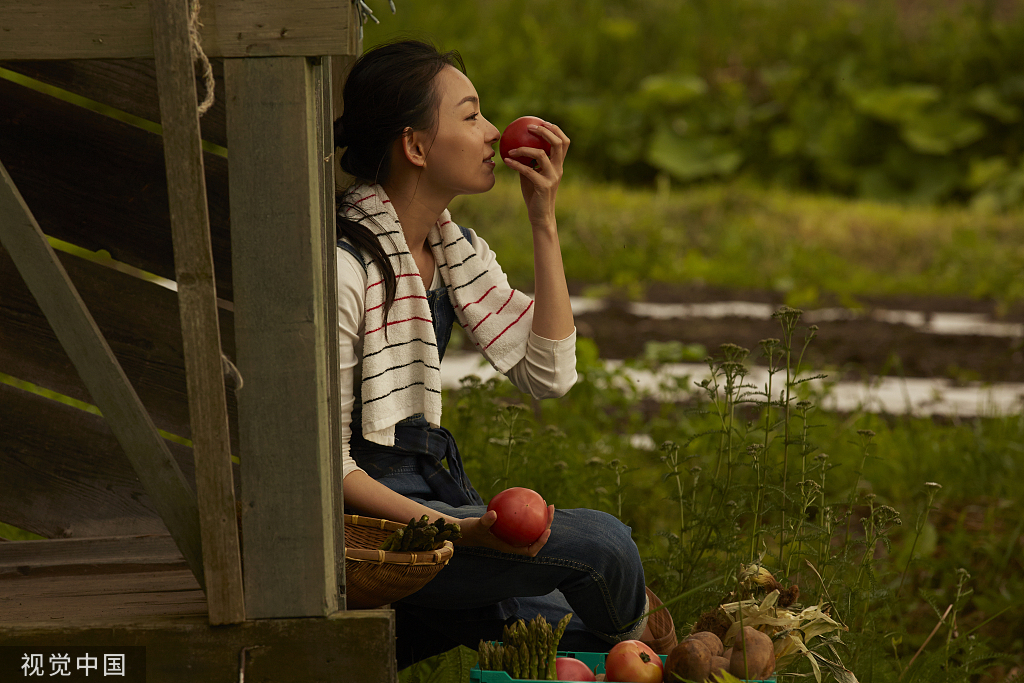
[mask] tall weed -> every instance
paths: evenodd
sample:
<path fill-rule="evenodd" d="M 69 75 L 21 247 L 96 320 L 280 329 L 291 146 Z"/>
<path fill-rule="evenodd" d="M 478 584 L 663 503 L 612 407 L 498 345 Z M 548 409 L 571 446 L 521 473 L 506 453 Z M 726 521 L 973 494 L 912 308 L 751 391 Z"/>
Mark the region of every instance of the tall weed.
<path fill-rule="evenodd" d="M 727 344 L 708 357 L 709 377 L 691 386 L 691 401 L 667 404 L 644 395 L 629 383 L 625 367 L 656 369 L 667 359 L 657 352 L 615 368 L 600 362 L 590 341 L 579 339 L 579 382 L 564 400 L 528 403 L 507 382 L 465 379 L 461 388 L 445 395 L 448 424 L 459 440 L 469 472 L 487 498 L 509 484 L 534 488 L 558 507 L 594 506 L 617 515 L 631 526 L 646 566 L 647 581 L 666 602 L 682 632 L 722 602 L 737 598 L 737 573 L 742 566 L 764 566 L 785 586 L 799 584 L 799 606 L 819 605 L 844 631 L 817 638 L 810 654 L 785 665 L 787 677 L 815 674 L 849 681 L 847 669 L 861 681 L 968 681 L 988 671 L 994 678 L 1020 665 L 1023 592 L 1021 540 L 1024 529 L 1024 499 L 1018 486 L 1021 464 L 1014 445 L 1024 441 L 1024 415 L 951 422 L 856 413 L 845 415 L 823 413 L 800 357 L 816 330 L 799 325 L 800 310 L 779 310 L 780 338 L 763 341 L 756 353 Z M 751 359 L 770 368 L 768 383 L 755 387 L 747 368 Z"/>

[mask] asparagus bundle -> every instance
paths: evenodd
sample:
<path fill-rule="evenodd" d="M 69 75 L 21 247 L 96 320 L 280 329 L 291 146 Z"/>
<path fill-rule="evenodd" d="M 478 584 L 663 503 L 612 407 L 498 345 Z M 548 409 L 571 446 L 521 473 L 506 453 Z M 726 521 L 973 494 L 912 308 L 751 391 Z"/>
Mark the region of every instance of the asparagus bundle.
<path fill-rule="evenodd" d="M 406 527 L 396 530 L 383 543 L 379 549 L 387 551 L 415 551 L 436 550 L 442 547 L 446 540 L 454 541 L 461 538 L 461 527 L 456 523 L 446 523 L 440 516 L 434 523 L 430 523 L 428 515 L 424 515 L 418 520 L 412 517 Z"/>
<path fill-rule="evenodd" d="M 558 645 L 573 614 L 569 613 L 554 627 L 540 614 L 528 622 L 521 619 L 510 626 L 506 625 L 503 631 L 503 637 L 500 643 L 481 640 L 478 649 L 480 667 L 484 670 L 505 671 L 514 679 L 556 680 L 556 662 Z"/>

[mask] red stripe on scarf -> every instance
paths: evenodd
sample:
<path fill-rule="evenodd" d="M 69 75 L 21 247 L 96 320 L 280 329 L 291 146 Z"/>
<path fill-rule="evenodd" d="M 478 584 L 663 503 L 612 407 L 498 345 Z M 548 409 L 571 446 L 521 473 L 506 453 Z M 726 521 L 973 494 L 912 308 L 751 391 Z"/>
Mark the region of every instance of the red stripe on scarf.
<path fill-rule="evenodd" d="M 427 297 L 423 296 L 415 295 L 410 295 L 403 297 L 399 297 L 394 300 L 395 302 L 408 299 L 418 299 L 427 300 Z M 367 312 L 375 310 L 384 306 L 384 302 L 368 309 L 366 309 Z"/>
<path fill-rule="evenodd" d="M 464 311 L 470 305 L 478 303 L 488 296 L 489 293 L 495 289 L 496 289 L 496 285 L 492 285 L 478 300 L 468 303 L 463 306 Z"/>
<path fill-rule="evenodd" d="M 534 302 L 531 299 L 530 303 L 524 310 L 516 320 L 511 323 L 488 343 L 485 349 L 490 347 L 500 337 L 513 326 L 519 322 L 525 314 L 532 306 Z"/>
<path fill-rule="evenodd" d="M 396 281 L 398 278 L 411 277 L 420 277 L 420 274 L 400 274 L 396 276 Z M 383 279 L 378 281 L 368 285 L 367 284 L 366 291 L 369 291 L 370 289 L 383 283 Z"/>
<path fill-rule="evenodd" d="M 492 313 L 488 313 L 485 317 L 478 322 L 471 330 L 473 332 L 485 321 L 492 315 Z"/>
<path fill-rule="evenodd" d="M 500 314 L 506 305 L 510 302 L 513 297 L 516 290 L 513 289 L 510 293 L 508 298 L 497 311 L 496 314 Z"/>

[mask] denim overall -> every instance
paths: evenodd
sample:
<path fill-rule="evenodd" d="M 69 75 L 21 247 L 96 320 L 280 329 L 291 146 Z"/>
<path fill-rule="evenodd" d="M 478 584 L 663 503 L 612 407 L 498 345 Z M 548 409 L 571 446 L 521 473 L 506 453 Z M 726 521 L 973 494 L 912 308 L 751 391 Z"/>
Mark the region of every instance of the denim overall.
<path fill-rule="evenodd" d="M 614 641 L 638 637 L 643 625 L 629 625 L 644 612 L 646 601 L 642 564 L 629 528 L 607 513 L 586 509 L 556 510 L 550 538 L 536 557 L 509 554 L 482 547 L 459 546 L 450 563 L 422 589 L 392 606 L 396 609 L 397 653 L 400 668 L 461 644 L 476 649 L 480 639 L 499 640 L 503 625 L 520 618 L 530 620 L 539 613 L 554 624 L 570 611 L 574 614 L 559 649 L 578 651 L 607 651 Z M 421 414 L 396 424 L 395 447 L 385 447 L 362 439 L 358 395 L 353 410 L 350 451 L 359 466 L 378 482 L 438 512 L 458 518 L 481 517 L 487 509 L 466 476 L 456 444 L 450 432 L 442 427 L 431 428 Z M 456 317 L 445 286 L 427 292 L 440 360 L 443 356 Z M 358 249 L 340 239 L 337 244 L 367 266 Z M 460 228 L 469 241 L 468 230 Z"/>

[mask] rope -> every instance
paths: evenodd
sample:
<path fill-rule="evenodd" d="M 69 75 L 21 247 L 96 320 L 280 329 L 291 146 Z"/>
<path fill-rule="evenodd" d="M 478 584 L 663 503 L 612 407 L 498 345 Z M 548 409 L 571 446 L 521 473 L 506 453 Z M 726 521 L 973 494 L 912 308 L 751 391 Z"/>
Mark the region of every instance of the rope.
<path fill-rule="evenodd" d="M 200 61 L 202 66 L 205 95 L 203 100 L 198 106 L 198 112 L 200 116 L 206 113 L 213 104 L 215 83 L 210 60 L 202 49 L 199 30 L 202 25 L 199 20 L 200 4 L 199 0 L 189 0 L 189 9 L 190 13 L 189 24 L 189 33 L 193 62 Z"/>

